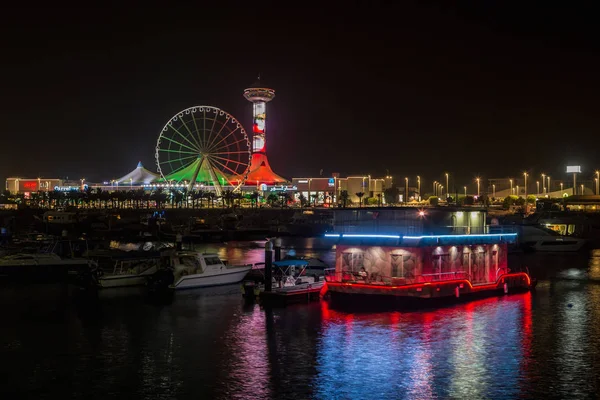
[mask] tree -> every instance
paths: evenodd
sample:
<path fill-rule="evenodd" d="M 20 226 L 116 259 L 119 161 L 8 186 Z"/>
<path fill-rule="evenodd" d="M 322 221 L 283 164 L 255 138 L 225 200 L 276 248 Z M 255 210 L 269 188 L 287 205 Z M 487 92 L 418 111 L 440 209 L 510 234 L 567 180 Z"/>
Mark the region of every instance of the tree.
<path fill-rule="evenodd" d="M 502 205 L 503 209 L 508 210 L 515 204 L 518 199 L 518 197 L 514 195 L 509 195 L 504 198 Z"/>
<path fill-rule="evenodd" d="M 305 197 L 303 193 L 300 193 L 298 198 L 300 203 L 301 209 L 306 205 L 307 201 L 306 195 Z"/>
<path fill-rule="evenodd" d="M 435 206 L 437 206 L 439 203 L 439 198 L 436 196 L 431 196 L 430 198 L 429 196 L 429 201 L 430 205 Z"/>
<path fill-rule="evenodd" d="M 251 205 L 254 209 L 257 205 L 258 200 L 260 196 L 260 195 L 258 191 L 253 191 L 249 196 L 249 198 L 251 202 Z"/>
<path fill-rule="evenodd" d="M 276 194 L 272 193 L 270 193 L 267 197 L 266 201 L 272 208 L 277 201 L 278 201 L 278 197 Z"/>
<path fill-rule="evenodd" d="M 473 196 L 467 195 L 464 199 L 464 205 L 469 206 L 474 205 L 475 203 L 475 198 Z"/>
<path fill-rule="evenodd" d="M 359 198 L 359 207 L 362 207 L 362 199 L 365 194 L 364 192 L 358 192 L 354 194 Z"/>
<path fill-rule="evenodd" d="M 382 205 L 382 195 L 383 197 L 382 193 L 378 193 L 379 194 L 376 194 L 377 200 L 377 204 L 380 208 Z"/>
<path fill-rule="evenodd" d="M 531 204 L 535 204 L 537 200 L 536 196 L 534 195 L 528 195 L 527 198 L 527 203 Z"/>
<path fill-rule="evenodd" d="M 384 198 L 386 203 L 389 204 L 396 204 L 399 199 L 400 191 L 395 185 L 393 186 L 385 189 L 384 192 Z"/>
<path fill-rule="evenodd" d="M 343 190 L 340 194 L 340 199 L 342 203 L 342 207 L 345 208 L 347 207 L 347 204 L 349 200 L 349 194 L 347 190 Z"/>
<path fill-rule="evenodd" d="M 289 201 L 289 196 L 287 192 L 281 191 L 283 192 L 279 192 L 278 195 L 280 199 L 281 203 L 281 208 L 283 209 L 285 204 L 287 204 L 288 199 Z"/>

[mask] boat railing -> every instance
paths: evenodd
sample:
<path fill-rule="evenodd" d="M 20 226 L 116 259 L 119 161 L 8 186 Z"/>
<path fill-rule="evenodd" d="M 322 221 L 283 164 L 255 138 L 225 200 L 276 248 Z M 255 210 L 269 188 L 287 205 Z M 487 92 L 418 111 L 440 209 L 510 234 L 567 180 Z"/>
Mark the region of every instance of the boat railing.
<path fill-rule="evenodd" d="M 445 281 L 471 279 L 470 275 L 465 271 L 437 272 L 439 273 L 424 274 L 411 277 L 392 277 L 374 273 L 368 274 L 362 277 L 357 271 L 346 271 L 336 272 L 334 268 L 329 268 L 325 270 L 325 280 L 328 282 L 351 283 L 366 283 L 378 285 L 399 286 L 413 284 L 420 284 Z"/>

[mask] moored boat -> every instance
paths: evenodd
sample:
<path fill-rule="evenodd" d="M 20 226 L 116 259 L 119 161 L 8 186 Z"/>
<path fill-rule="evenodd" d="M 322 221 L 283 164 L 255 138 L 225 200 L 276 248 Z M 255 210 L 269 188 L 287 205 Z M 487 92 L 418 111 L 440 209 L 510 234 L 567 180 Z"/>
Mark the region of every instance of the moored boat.
<path fill-rule="evenodd" d="M 517 240 L 517 233 L 503 234 L 437 235 L 408 236 L 371 234 L 333 234 L 328 236 L 337 239 L 335 270 L 330 270 L 326 276 L 328 293 L 334 305 L 365 304 L 386 307 L 394 306 L 403 307 L 436 303 L 441 304 L 476 296 L 490 296 L 528 290 L 535 286 L 535 281 L 530 278 L 528 272 L 509 268 L 507 256 L 507 245 Z"/>
<path fill-rule="evenodd" d="M 219 258 L 217 254 L 202 253 L 193 251 L 170 251 L 163 255 L 163 266 L 166 264 L 173 272 L 174 279 L 171 288 L 176 290 L 233 284 L 241 282 L 252 267 L 252 264 L 242 265 L 228 265 Z"/>

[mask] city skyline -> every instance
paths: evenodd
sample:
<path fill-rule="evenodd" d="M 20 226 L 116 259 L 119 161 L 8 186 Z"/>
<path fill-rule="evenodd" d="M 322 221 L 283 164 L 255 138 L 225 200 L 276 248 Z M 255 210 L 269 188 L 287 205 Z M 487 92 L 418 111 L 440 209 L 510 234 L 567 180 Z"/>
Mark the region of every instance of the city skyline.
<path fill-rule="evenodd" d="M 164 121 L 181 109 L 195 105 L 210 105 L 223 109 L 239 119 L 247 130 L 251 127 L 251 105 L 240 94 L 259 74 L 278 93 L 277 101 L 269 105 L 269 155 L 274 170 L 287 178 L 320 173 L 393 175 L 402 180 L 406 173 L 435 178 L 441 170 L 448 170 L 462 183 L 480 177 L 501 178 L 523 170 L 541 171 L 561 179 L 566 164 L 581 164 L 590 177 L 599 166 L 592 144 L 600 124 L 592 103 L 599 84 L 595 72 L 600 66 L 600 58 L 591 34 L 597 29 L 582 8 L 546 8 L 542 10 L 494 4 L 466 9 L 408 3 L 391 7 L 321 8 L 322 13 L 299 12 L 292 17 L 282 9 L 237 9 L 212 20 L 223 8 L 215 8 L 202 17 L 186 8 L 148 9 L 143 19 L 136 15 L 136 9 L 35 9 L 25 21 L 6 23 L 2 40 L 11 61 L 2 65 L 5 93 L 2 103 L 5 145 L 0 158 L 1 176 L 65 176 L 95 180 L 121 176 L 140 160 L 153 170 L 153 147 Z M 266 35 L 249 35 L 253 28 L 245 23 L 261 13 L 269 28 Z"/>

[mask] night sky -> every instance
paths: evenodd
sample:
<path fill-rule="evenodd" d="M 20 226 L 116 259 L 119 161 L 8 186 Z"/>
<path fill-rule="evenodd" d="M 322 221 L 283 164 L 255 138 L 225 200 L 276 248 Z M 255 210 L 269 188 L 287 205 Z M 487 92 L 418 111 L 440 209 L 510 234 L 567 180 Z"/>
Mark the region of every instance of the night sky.
<path fill-rule="evenodd" d="M 254 82 L 259 72 L 264 83 L 276 90 L 276 99 L 269 104 L 267 144 L 273 170 L 287 178 L 331 173 L 384 175 L 387 170 L 401 179 L 407 174 L 436 179 L 446 170 L 468 182 L 475 177 L 506 177 L 527 169 L 534 174 L 545 172 L 561 180 L 566 163 L 581 164 L 586 172 L 600 167 L 597 150 L 600 127 L 599 99 L 600 53 L 595 9 L 582 7 L 566 9 L 540 2 L 543 8 L 515 6 L 525 2 L 481 1 L 477 8 L 458 1 L 447 7 L 430 1 L 399 1 L 403 5 L 379 7 L 365 3 L 279 2 L 277 7 L 254 1 L 240 5 L 209 1 L 210 6 L 156 8 L 4 9 L 0 39 L 3 55 L 0 77 L 3 146 L 0 151 L 0 176 L 87 178 L 88 182 L 115 178 L 129 172 L 139 160 L 154 170 L 154 147 L 161 128 L 175 112 L 193 105 L 212 105 L 230 112 L 250 130 L 251 106 L 242 96 L 243 89 Z M 563 2 L 564 8 L 576 2 Z"/>

